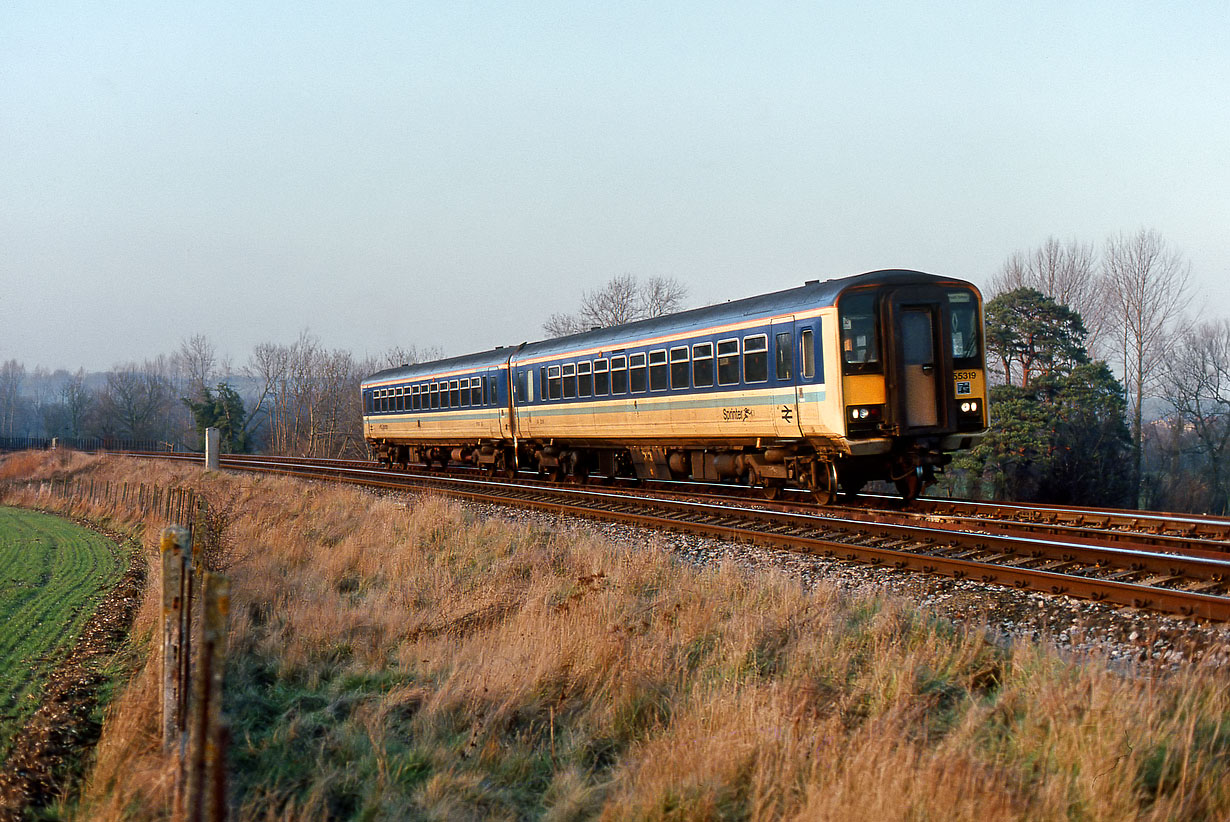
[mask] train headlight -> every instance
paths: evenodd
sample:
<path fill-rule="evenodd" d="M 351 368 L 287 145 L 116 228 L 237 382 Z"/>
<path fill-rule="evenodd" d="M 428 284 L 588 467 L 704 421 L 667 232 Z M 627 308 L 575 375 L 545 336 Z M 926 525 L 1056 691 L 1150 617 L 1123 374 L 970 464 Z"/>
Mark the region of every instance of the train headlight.
<path fill-rule="evenodd" d="M 971 414 L 979 412 L 979 403 L 976 401 L 965 401 L 967 402 L 962 402 L 960 408 L 963 413 Z"/>
<path fill-rule="evenodd" d="M 860 432 L 865 435 L 872 434 L 878 430 L 883 418 L 883 405 L 871 405 L 867 406 L 848 406 L 849 431 L 854 432 Z"/>

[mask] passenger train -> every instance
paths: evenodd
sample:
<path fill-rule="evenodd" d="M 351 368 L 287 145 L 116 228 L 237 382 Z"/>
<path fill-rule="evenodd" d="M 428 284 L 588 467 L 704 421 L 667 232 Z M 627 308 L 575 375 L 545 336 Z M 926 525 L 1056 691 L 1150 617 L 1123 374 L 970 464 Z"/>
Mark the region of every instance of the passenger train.
<path fill-rule="evenodd" d="M 907 500 L 916 497 L 957 450 L 968 449 L 985 434 L 988 418 L 981 294 L 970 282 L 906 270 L 881 270 L 616 326 L 454 358 L 390 368 L 362 381 L 364 435 L 373 455 L 383 466 L 470 464 L 493 474 L 532 470 L 552 480 L 600 477 L 741 482 L 761 487 L 771 500 L 788 487 L 808 489 L 820 503 L 833 502 L 839 491 L 854 495 L 870 480 L 890 480 Z"/>

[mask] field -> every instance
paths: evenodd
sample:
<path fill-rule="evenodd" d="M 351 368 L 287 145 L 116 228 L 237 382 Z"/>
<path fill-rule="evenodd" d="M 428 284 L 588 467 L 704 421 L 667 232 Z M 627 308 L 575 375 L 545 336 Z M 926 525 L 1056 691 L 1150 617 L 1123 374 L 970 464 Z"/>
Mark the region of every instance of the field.
<path fill-rule="evenodd" d="M 234 819 L 741 820 L 1222 820 L 1230 818 L 1230 680 L 1222 664 L 1194 665 L 1175 671 L 1117 667 L 1096 656 L 1067 659 L 1045 644 L 997 645 L 976 626 L 945 624 L 901 599 L 847 596 L 823 585 L 806 589 L 789 576 L 680 565 L 653 544 L 618 544 L 569 529 L 484 519 L 445 499 L 380 497 L 354 489 L 115 459 L 25 463 L 20 474 L 195 486 L 231 519 L 218 560 L 232 578 L 230 654 L 224 707 L 231 724 L 230 784 Z M 155 652 L 113 707 L 78 813 L 81 820 L 165 819 L 171 763 L 158 744 L 158 666 Z M 158 519 L 131 510 L 80 503 L 72 513 L 144 529 L 151 558 Z M 158 600 L 148 595 L 133 635 L 149 644 Z M 35 492 L 9 491 L 10 504 L 46 504 Z"/>
<path fill-rule="evenodd" d="M 57 517 L 19 509 L 0 507 L 0 651 L 0 762 L 9 753 L 13 738 L 39 706 L 41 693 L 49 675 L 66 654 L 103 595 L 120 578 L 125 564 L 115 545 L 105 537 Z"/>

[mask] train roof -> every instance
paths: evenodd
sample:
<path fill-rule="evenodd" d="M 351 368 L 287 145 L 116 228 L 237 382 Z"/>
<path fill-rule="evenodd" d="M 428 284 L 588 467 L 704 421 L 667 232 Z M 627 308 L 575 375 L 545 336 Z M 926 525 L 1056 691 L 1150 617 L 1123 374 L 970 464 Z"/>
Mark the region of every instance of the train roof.
<path fill-rule="evenodd" d="M 943 277 L 912 270 L 890 269 L 822 281 L 816 280 L 794 288 L 684 311 L 677 313 L 525 344 L 517 348 L 504 347 L 458 357 L 387 369 L 368 377 L 364 383 L 425 377 L 445 372 L 477 370 L 504 365 L 513 354 L 517 360 L 544 357 L 583 349 L 618 348 L 636 340 L 669 335 L 700 327 L 717 326 L 762 317 L 766 319 L 806 308 L 819 308 L 833 305 L 840 293 L 854 286 L 922 284 L 941 282 L 965 282 L 957 278 Z"/>

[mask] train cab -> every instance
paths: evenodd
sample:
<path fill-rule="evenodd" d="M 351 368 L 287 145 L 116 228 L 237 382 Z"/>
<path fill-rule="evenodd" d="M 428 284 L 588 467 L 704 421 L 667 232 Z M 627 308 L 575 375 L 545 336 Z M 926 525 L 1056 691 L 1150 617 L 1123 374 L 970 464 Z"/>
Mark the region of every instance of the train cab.
<path fill-rule="evenodd" d="M 981 296 L 975 287 L 965 281 L 916 278 L 902 272 L 898 277 L 888 273 L 880 281 L 853 286 L 837 297 L 837 313 L 845 435 L 849 456 L 841 468 L 843 486 L 854 491 L 869 479 L 889 476 L 905 496 L 912 497 L 934 478 L 934 471 L 948 462 L 952 451 L 969 448 L 986 433 L 987 421 L 985 359 L 983 354 Z"/>

